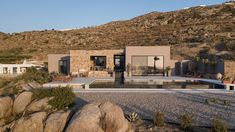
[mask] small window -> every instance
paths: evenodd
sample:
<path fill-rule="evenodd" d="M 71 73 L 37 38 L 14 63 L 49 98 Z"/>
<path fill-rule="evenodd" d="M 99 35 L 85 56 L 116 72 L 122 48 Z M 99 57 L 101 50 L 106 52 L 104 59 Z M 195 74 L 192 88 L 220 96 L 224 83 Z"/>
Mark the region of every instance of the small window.
<path fill-rule="evenodd" d="M 26 67 L 20 67 L 20 73 L 25 73 L 27 69 Z"/>
<path fill-rule="evenodd" d="M 3 74 L 7 74 L 8 72 L 8 68 L 7 67 L 3 67 Z"/>
<path fill-rule="evenodd" d="M 98 70 L 102 70 L 106 69 L 106 56 L 91 56 L 90 59 L 93 63 L 93 66 L 92 66 L 94 69 L 100 71 Z"/>
<path fill-rule="evenodd" d="M 17 67 L 13 67 L 13 74 L 17 74 Z"/>

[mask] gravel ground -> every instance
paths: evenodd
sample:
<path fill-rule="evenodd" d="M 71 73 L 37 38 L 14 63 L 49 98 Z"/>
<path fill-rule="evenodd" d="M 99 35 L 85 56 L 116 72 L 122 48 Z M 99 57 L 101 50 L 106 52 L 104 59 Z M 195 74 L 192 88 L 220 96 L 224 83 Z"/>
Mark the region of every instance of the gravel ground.
<path fill-rule="evenodd" d="M 178 117 L 184 113 L 187 113 L 193 116 L 194 121 L 196 125 L 205 126 L 210 126 L 213 119 L 221 119 L 225 121 L 229 126 L 229 128 L 235 128 L 235 94 L 220 94 L 202 93 L 198 94 L 194 93 L 138 93 L 77 93 L 77 98 L 76 102 L 77 106 L 81 107 L 89 102 L 98 102 L 111 101 L 116 103 L 123 108 L 124 112 L 127 113 L 135 111 L 139 114 L 141 118 L 151 119 L 155 111 L 160 111 L 165 113 L 166 120 L 172 122 L 178 122 Z M 215 102 L 206 103 L 206 99 L 215 99 Z M 229 103 L 229 105 L 224 105 L 224 100 L 227 100 Z"/>

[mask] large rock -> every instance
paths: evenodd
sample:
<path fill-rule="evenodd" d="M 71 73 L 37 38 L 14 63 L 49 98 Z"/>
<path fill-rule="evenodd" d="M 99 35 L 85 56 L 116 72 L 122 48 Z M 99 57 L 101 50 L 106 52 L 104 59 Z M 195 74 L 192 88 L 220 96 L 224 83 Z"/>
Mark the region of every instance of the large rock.
<path fill-rule="evenodd" d="M 87 132 L 95 132 L 93 131 L 100 132 L 130 132 L 134 131 L 130 128 L 130 126 L 128 122 L 125 118 L 122 109 L 118 106 L 112 103 L 108 102 L 104 103 L 95 103 L 89 104 L 85 106 L 73 116 L 72 120 L 69 123 L 66 131 L 69 132 L 82 132 L 86 131 Z"/>
<path fill-rule="evenodd" d="M 0 119 L 9 117 L 9 115 L 10 117 L 12 113 L 13 99 L 12 101 L 11 97 L 4 97 L 0 98 Z"/>
<path fill-rule="evenodd" d="M 13 121 L 10 123 L 0 127 L 0 132 L 11 132 L 12 128 L 13 129 L 15 122 L 16 121 Z"/>
<path fill-rule="evenodd" d="M 102 104 L 101 103 L 100 108 L 104 114 L 103 122 L 102 125 L 103 123 L 103 128 L 105 131 L 106 132 L 125 132 L 129 130 L 129 124 L 127 120 L 125 119 L 124 114 L 121 108 L 118 106 L 112 103 L 108 102 Z"/>
<path fill-rule="evenodd" d="M 44 132 L 62 132 L 64 129 L 66 123 L 69 117 L 70 113 L 70 111 L 65 111 L 67 112 L 62 111 L 58 111 L 58 112 L 53 113 L 47 118 L 45 127 Z"/>
<path fill-rule="evenodd" d="M 25 110 L 26 106 L 28 106 L 32 100 L 32 92 L 24 92 L 22 93 L 16 97 L 15 102 L 14 100 L 13 111 L 16 115 L 17 114 L 21 113 Z"/>
<path fill-rule="evenodd" d="M 66 131 L 69 132 L 104 132 L 100 125 L 100 119 L 102 115 L 102 113 L 99 107 L 100 104 L 96 103 L 92 103 L 94 104 L 89 104 L 83 107 L 81 111 L 79 111 L 74 115 L 69 124 Z"/>
<path fill-rule="evenodd" d="M 34 101 L 26 108 L 27 110 L 27 112 L 32 113 L 30 112 L 35 112 L 45 110 L 51 109 L 52 107 L 47 103 L 53 98 L 45 98 L 38 100 Z"/>
<path fill-rule="evenodd" d="M 15 128 L 14 126 L 13 132 L 43 132 L 43 122 L 47 116 L 46 112 L 40 112 L 30 115 L 27 117 L 20 118 L 17 122 L 16 120 Z"/>

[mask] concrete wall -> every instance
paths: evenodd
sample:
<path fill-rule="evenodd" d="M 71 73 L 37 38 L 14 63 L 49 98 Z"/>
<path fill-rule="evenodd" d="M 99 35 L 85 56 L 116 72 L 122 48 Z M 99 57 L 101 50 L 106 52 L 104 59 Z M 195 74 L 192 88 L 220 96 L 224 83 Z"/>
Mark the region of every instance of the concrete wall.
<path fill-rule="evenodd" d="M 0 64 L 0 74 L 16 74 L 20 74 L 25 73 L 27 68 L 35 66 L 34 64 Z M 3 69 L 6 68 L 7 68 L 7 72 L 6 70 L 7 73 L 3 73 Z M 14 67 L 16 70 L 16 72 L 14 73 L 13 72 Z"/>
<path fill-rule="evenodd" d="M 174 69 L 176 60 L 171 60 L 170 51 L 170 46 L 127 46 L 125 50 L 126 58 L 126 65 L 131 64 L 132 59 L 131 61 L 132 56 L 142 56 L 140 55 L 145 56 L 164 56 L 164 67 L 165 69 L 168 65 L 169 66 Z"/>
<path fill-rule="evenodd" d="M 70 73 L 70 67 L 69 69 L 70 65 L 70 59 L 69 54 L 49 54 L 48 57 L 48 69 L 49 73 L 54 72 L 58 73 L 59 71 L 59 60 L 68 60 L 68 73 Z"/>
<path fill-rule="evenodd" d="M 78 74 L 79 69 L 85 70 L 89 71 L 91 66 L 92 66 L 92 62 L 90 60 L 90 56 L 106 56 L 106 68 L 110 68 L 112 71 L 114 68 L 114 55 L 120 54 L 119 55 L 123 54 L 124 50 L 120 49 L 122 50 L 70 50 L 71 67 L 71 73 L 76 75 L 77 74 Z"/>
<path fill-rule="evenodd" d="M 201 62 L 197 62 L 190 60 L 183 60 L 176 63 L 177 74 L 176 75 L 184 76 L 185 75 L 190 72 L 200 72 L 202 74 L 214 74 L 219 73 L 224 74 L 224 62 L 220 60 L 217 60 L 217 64 L 215 68 L 214 69 L 209 65 L 210 64 L 206 65 Z M 190 68 L 190 63 L 192 66 L 191 70 Z"/>

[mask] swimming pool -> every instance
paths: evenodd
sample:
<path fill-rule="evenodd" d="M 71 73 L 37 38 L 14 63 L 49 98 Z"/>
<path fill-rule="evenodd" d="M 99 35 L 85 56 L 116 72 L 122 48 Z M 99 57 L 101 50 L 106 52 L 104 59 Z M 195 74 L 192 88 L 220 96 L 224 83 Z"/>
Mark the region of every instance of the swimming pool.
<path fill-rule="evenodd" d="M 124 84 L 116 84 L 114 81 L 110 80 L 97 80 L 95 81 L 88 86 L 91 88 L 140 88 L 159 89 L 223 89 L 224 87 L 219 85 L 198 81 L 184 81 L 179 82 L 170 81 L 172 82 L 167 81 L 151 80 L 125 80 Z"/>

